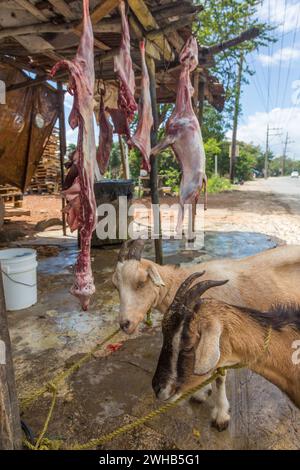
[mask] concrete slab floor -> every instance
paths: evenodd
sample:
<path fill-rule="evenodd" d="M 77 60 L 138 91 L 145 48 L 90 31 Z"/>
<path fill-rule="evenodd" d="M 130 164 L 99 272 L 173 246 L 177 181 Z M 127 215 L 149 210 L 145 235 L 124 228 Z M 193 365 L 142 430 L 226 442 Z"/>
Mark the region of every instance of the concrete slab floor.
<path fill-rule="evenodd" d="M 40 258 L 38 279 L 39 299 L 36 305 L 28 309 L 8 314 L 14 353 L 18 392 L 21 398 L 51 379 L 59 371 L 68 367 L 116 328 L 119 298 L 110 281 L 116 261 L 118 249 L 93 250 L 93 267 L 97 289 L 89 313 L 81 312 L 76 299 L 68 293 L 72 280 L 72 268 L 76 255 L 76 245 L 68 242 L 56 256 Z M 263 379 L 247 371 L 229 373 L 228 388 L 232 412 L 232 419 L 229 429 L 221 433 L 210 427 L 210 413 L 213 399 L 203 405 L 187 402 L 141 427 L 106 444 L 108 449 L 300 449 L 300 413 L 280 391 Z M 112 354 L 105 348 L 73 375 L 59 391 L 57 403 L 48 433 L 48 437 L 64 439 L 67 446 L 77 441 L 85 442 L 111 430 L 148 412 L 159 404 L 153 397 L 151 382 L 161 345 L 160 315 L 154 311 L 154 324 L 152 328 L 142 325 L 140 331 L 131 338 L 121 333 L 115 341 L 124 342 L 121 349 Z M 207 236 L 205 251 L 178 253 L 178 246 L 172 242 L 165 242 L 168 263 L 184 263 L 199 262 L 221 254 L 220 246 L 226 244 L 227 253 L 232 257 L 240 257 L 275 246 L 274 240 L 259 234 L 242 234 L 237 233 L 229 239 L 227 235 L 218 233 L 219 241 L 211 234 Z M 37 434 L 41 430 L 50 402 L 50 395 L 39 399 L 22 417 Z M 147 245 L 145 252 L 147 257 L 153 257 L 151 245 Z"/>

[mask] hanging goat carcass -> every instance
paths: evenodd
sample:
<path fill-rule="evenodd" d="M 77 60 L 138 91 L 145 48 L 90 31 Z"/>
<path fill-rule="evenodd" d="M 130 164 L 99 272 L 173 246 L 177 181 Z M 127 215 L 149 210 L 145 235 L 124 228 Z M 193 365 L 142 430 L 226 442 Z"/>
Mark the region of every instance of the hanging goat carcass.
<path fill-rule="evenodd" d="M 182 177 L 180 187 L 180 196 L 181 214 L 179 214 L 177 228 L 178 230 L 181 226 L 184 215 L 184 205 L 197 202 L 201 188 L 204 186 L 205 192 L 205 207 L 206 205 L 206 189 L 205 154 L 202 136 L 199 122 L 193 109 L 191 98 L 193 94 L 193 89 L 190 78 L 190 73 L 198 66 L 198 49 L 196 39 L 192 36 L 185 45 L 180 55 L 181 71 L 179 81 L 175 108 L 166 125 L 166 136 L 150 151 L 153 156 L 157 155 L 166 147 L 171 146 L 180 165 L 182 170 Z"/>
<path fill-rule="evenodd" d="M 143 168 L 148 171 L 150 171 L 151 133 L 151 129 L 153 125 L 153 119 L 150 90 L 150 83 L 147 65 L 145 55 L 145 42 L 141 40 L 140 45 L 142 68 L 142 73 L 141 92 L 138 110 L 138 122 L 136 131 L 134 135 L 129 141 L 129 145 L 137 147 L 141 153 L 143 158 Z"/>
<path fill-rule="evenodd" d="M 80 229 L 80 251 L 75 268 L 75 280 L 70 292 L 79 298 L 83 309 L 87 310 L 91 296 L 95 291 L 90 259 L 91 237 L 96 223 L 96 205 L 93 187 L 94 183 L 94 168 L 96 157 L 96 152 L 93 119 L 94 66 L 94 42 L 92 26 L 89 11 L 89 0 L 83 0 L 83 30 L 76 56 L 72 61 L 62 60 L 53 67 L 50 75 L 54 76 L 59 69 L 66 69 L 70 72 L 69 91 L 74 97 L 73 107 L 69 118 L 69 122 L 72 129 L 78 128 L 78 140 L 77 149 L 73 157 L 72 164 L 76 166 L 73 170 L 74 180 L 68 182 L 69 187 L 64 192 L 67 202 L 67 219 L 71 230 Z"/>

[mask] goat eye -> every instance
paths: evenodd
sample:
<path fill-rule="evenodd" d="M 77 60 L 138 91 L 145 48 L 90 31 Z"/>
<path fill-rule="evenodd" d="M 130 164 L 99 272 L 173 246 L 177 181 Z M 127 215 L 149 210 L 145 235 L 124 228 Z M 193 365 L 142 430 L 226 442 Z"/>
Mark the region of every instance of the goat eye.
<path fill-rule="evenodd" d="M 145 283 L 146 282 L 139 281 L 137 285 L 137 289 L 140 289 L 144 287 Z"/>

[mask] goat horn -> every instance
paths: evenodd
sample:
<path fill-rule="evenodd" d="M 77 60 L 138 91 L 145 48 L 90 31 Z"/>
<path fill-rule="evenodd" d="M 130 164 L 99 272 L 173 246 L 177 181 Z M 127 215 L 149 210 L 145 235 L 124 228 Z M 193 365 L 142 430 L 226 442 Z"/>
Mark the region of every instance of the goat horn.
<path fill-rule="evenodd" d="M 134 242 L 130 244 L 130 247 L 128 253 L 128 259 L 135 259 L 139 261 L 141 260 L 142 250 L 143 252 L 145 241 L 141 239 L 131 241 Z"/>
<path fill-rule="evenodd" d="M 118 258 L 118 262 L 124 262 L 127 258 L 127 253 L 128 245 L 129 241 L 125 241 L 122 245 L 122 246 L 119 252 Z"/>
<path fill-rule="evenodd" d="M 118 262 L 123 262 L 126 260 L 134 259 L 139 260 L 141 259 L 141 255 L 144 247 L 144 240 L 138 239 L 136 240 L 129 240 L 124 242 L 119 252 L 118 258 Z"/>
<path fill-rule="evenodd" d="M 210 280 L 204 280 L 206 281 L 199 282 L 185 293 L 184 302 L 185 306 L 191 307 L 193 302 L 201 297 L 204 292 L 213 287 L 225 285 L 229 280 L 218 281 Z"/>
<path fill-rule="evenodd" d="M 190 287 L 194 280 L 203 275 L 204 275 L 205 271 L 201 271 L 203 272 L 196 272 L 192 274 L 187 278 L 185 280 L 180 286 L 175 295 L 173 303 L 174 302 L 181 302 L 183 297 L 187 291 L 188 288 Z"/>

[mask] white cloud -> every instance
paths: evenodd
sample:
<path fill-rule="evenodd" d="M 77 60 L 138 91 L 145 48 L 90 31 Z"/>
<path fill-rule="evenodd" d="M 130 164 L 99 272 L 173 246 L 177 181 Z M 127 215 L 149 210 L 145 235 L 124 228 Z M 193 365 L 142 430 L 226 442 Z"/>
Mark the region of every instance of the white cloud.
<path fill-rule="evenodd" d="M 280 62 L 283 64 L 291 60 L 299 60 L 300 58 L 300 48 L 296 49 L 294 48 L 286 47 L 281 49 L 280 49 L 273 53 L 273 55 L 260 54 L 258 55 L 258 59 L 262 64 L 264 66 L 275 66 L 280 64 Z"/>
<path fill-rule="evenodd" d="M 296 29 L 300 29 L 300 5 L 299 0 L 288 0 L 286 3 L 286 0 L 264 0 L 261 7 L 258 10 L 259 18 L 265 22 L 268 22 L 270 17 L 271 24 L 278 26 L 280 32 L 288 32 L 292 31 Z M 285 8 L 285 3 L 286 5 L 286 11 Z"/>
<path fill-rule="evenodd" d="M 289 136 L 294 143 L 289 144 L 289 156 L 295 156 L 298 160 L 300 157 L 300 144 L 299 133 L 300 111 L 300 107 L 295 107 L 291 108 L 275 108 L 268 113 L 262 112 L 256 112 L 255 114 L 248 116 L 245 124 L 240 126 L 238 130 L 238 139 L 245 142 L 259 145 L 264 148 L 266 137 L 266 133 L 268 122 L 271 128 L 281 128 L 282 135 L 281 137 L 275 136 L 274 137 L 270 136 L 270 149 L 278 156 L 282 155 L 283 147 L 283 141 L 287 132 L 289 133 Z M 270 134 L 275 134 L 275 131 L 271 131 Z M 230 133 L 228 133 L 228 137 L 231 138 Z"/>

